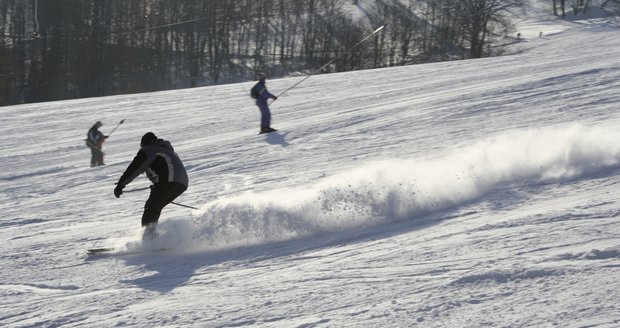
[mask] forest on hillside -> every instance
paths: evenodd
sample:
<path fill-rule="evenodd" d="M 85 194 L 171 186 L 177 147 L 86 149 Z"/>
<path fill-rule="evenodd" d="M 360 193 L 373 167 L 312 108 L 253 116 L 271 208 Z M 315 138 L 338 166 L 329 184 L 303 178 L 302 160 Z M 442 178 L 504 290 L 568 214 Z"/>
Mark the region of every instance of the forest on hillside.
<path fill-rule="evenodd" d="M 334 72 L 413 64 L 433 61 L 482 57 L 502 54 L 502 45 L 515 40 L 510 19 L 518 14 L 524 0 L 210 0 L 1 0 L 0 8 L 0 106 L 4 105 L 183 88 L 253 80 L 257 72 L 264 72 L 273 77 L 289 75 L 319 73 L 316 69 L 330 63 L 320 72 Z M 556 15 L 564 14 L 566 4 L 580 2 L 576 10 L 582 10 L 591 4 L 589 0 L 548 0 Z M 357 44 L 382 25 L 386 26 L 363 43 Z M 619 1 L 607 0 L 606 5 L 615 5 Z"/>

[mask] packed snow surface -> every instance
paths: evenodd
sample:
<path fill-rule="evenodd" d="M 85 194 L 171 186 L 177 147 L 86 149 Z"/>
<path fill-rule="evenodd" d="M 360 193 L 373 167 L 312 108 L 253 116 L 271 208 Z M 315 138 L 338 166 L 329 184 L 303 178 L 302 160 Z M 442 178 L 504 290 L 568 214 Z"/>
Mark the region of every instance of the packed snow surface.
<path fill-rule="evenodd" d="M 212 87 L 4 107 L 0 135 L 0 240 L 0 327 L 620 327 L 620 60 L 620 31 L 616 20 L 601 17 L 589 21 L 523 20 L 523 39 L 511 47 L 515 54 L 499 57 L 313 76 L 271 104 L 276 132 L 258 136 L 259 113 L 247 94 L 253 82 Z M 176 202 L 199 208 L 194 210 L 172 204 L 164 209 L 159 226 L 161 236 L 151 242 L 141 242 L 140 218 L 149 182 L 139 176 L 118 200 L 112 195 L 114 185 L 139 148 L 140 137 L 149 130 L 170 141 L 187 166 L 191 186 Z M 89 168 L 90 153 L 84 144 L 85 132 L 99 119 L 106 134 L 123 120 L 104 145 L 106 166 Z M 300 78 L 268 79 L 268 88 L 276 94 L 297 82 Z M 117 247 L 112 254 L 88 257 L 84 251 L 96 247 Z"/>

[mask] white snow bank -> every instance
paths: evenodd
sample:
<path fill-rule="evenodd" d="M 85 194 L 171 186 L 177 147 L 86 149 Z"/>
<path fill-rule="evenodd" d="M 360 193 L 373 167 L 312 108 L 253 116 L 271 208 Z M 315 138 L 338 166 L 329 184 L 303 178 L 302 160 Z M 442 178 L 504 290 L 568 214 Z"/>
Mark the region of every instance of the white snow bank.
<path fill-rule="evenodd" d="M 617 166 L 620 160 L 620 133 L 612 127 L 590 127 L 574 124 L 537 129 L 513 131 L 466 146 L 456 147 L 449 154 L 432 160 L 396 159 L 366 164 L 355 170 L 327 178 L 315 185 L 244 194 L 236 197 L 221 199 L 205 204 L 196 214 L 193 229 L 175 221 L 164 224 L 172 233 L 171 241 L 181 237 L 189 246 L 232 247 L 272 242 L 362 227 L 403 220 L 420 220 L 429 214 L 453 208 L 474 201 L 494 189 L 570 180 Z"/>

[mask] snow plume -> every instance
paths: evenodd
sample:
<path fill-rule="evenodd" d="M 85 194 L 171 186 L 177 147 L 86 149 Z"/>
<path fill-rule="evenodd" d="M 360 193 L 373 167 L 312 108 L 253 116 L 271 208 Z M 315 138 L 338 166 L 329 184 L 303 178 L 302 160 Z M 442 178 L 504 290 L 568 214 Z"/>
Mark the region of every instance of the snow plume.
<path fill-rule="evenodd" d="M 484 197 L 486 193 L 501 188 L 559 182 L 586 176 L 618 165 L 620 161 L 620 135 L 616 129 L 576 125 L 514 131 L 483 140 L 473 145 L 456 147 L 447 154 L 433 159 L 387 160 L 367 164 L 354 170 L 329 177 L 312 186 L 245 194 L 208 203 L 197 213 L 195 238 L 207 241 L 210 247 L 231 247 L 277 241 L 404 220 L 421 219 L 430 214 L 461 206 Z"/>
<path fill-rule="evenodd" d="M 164 250 L 190 250 L 196 247 L 193 241 L 192 233 L 195 228 L 192 222 L 183 217 L 178 217 L 159 221 L 157 228 L 157 238 L 146 240 L 142 240 L 143 230 L 135 230 L 134 233 L 120 237 L 108 239 L 109 247 L 114 248 L 116 253 L 122 253 L 149 252 Z"/>

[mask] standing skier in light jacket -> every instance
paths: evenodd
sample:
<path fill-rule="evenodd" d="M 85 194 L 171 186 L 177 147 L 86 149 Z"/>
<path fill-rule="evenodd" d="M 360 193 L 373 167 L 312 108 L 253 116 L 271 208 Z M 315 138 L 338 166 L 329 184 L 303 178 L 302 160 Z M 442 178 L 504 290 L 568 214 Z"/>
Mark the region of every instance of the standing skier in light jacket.
<path fill-rule="evenodd" d="M 256 105 L 258 106 L 261 113 L 261 124 L 260 133 L 267 133 L 272 132 L 277 130 L 270 127 L 271 121 L 271 115 L 270 110 L 268 106 L 268 100 L 271 99 L 277 100 L 277 96 L 274 95 L 269 92 L 265 84 L 266 76 L 264 73 L 259 73 L 258 76 L 259 81 L 257 83 L 252 89 L 251 92 L 252 97 L 256 99 Z"/>
<path fill-rule="evenodd" d="M 108 137 L 98 130 L 102 125 L 102 121 L 98 121 L 88 130 L 87 135 L 86 144 L 91 150 L 91 161 L 90 166 L 93 167 L 104 165 L 104 154 L 102 150 L 102 144 Z"/>
<path fill-rule="evenodd" d="M 156 231 L 156 226 L 162 210 L 165 206 L 172 202 L 186 190 L 188 186 L 188 176 L 181 160 L 174 150 L 170 142 L 156 137 L 154 133 L 148 132 L 141 138 L 141 148 L 118 181 L 113 193 L 118 199 L 122 193 L 124 187 L 140 174 L 144 172 L 153 184 L 151 187 L 150 195 L 145 204 L 141 222 L 143 227 L 145 227 L 143 239 L 151 239 L 157 236 Z"/>

